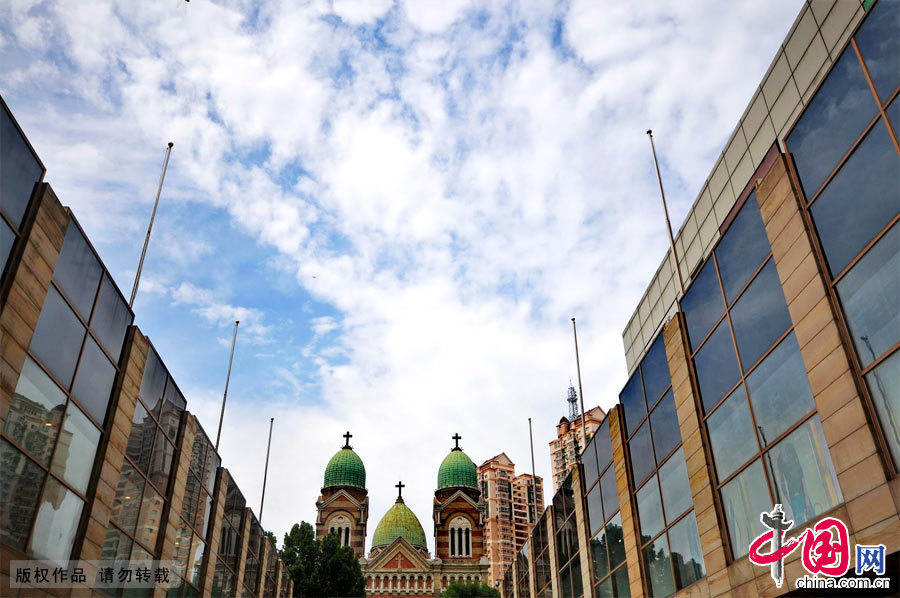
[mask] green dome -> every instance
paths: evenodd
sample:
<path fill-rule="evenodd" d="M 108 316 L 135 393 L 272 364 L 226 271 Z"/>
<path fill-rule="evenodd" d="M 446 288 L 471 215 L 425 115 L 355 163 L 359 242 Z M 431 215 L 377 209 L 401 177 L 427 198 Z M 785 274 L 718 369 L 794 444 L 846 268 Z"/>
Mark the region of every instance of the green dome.
<path fill-rule="evenodd" d="M 325 470 L 323 487 L 336 486 L 353 486 L 365 488 L 366 480 L 366 473 L 364 465 L 361 459 L 352 449 L 344 447 L 333 456 L 329 462 Z"/>
<path fill-rule="evenodd" d="M 476 466 L 468 456 L 460 449 L 454 449 L 445 457 L 440 466 L 438 474 L 438 489 L 461 486 L 478 488 L 477 479 Z"/>
<path fill-rule="evenodd" d="M 378 524 L 373 535 L 372 548 L 390 545 L 396 538 L 403 536 L 410 545 L 427 549 L 424 530 L 414 513 L 399 498 L 396 503 L 387 511 Z"/>

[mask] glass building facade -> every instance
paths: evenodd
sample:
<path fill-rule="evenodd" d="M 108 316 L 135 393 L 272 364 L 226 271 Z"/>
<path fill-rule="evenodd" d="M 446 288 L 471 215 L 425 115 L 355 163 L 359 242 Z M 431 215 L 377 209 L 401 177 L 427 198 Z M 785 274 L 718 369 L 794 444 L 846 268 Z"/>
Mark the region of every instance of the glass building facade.
<path fill-rule="evenodd" d="M 0 596 L 50 596 L 43 589 L 10 589 L 9 560 L 39 559 L 53 563 L 68 561 L 172 561 L 171 585 L 162 594 L 172 597 L 286 597 L 292 593 L 292 580 L 228 472 L 153 345 L 133 324 L 134 314 L 77 221 L 43 181 L 44 168 L 4 102 L 0 101 L 0 259 L 3 268 L 0 286 L 0 540 Z M 93 595 L 121 596 L 122 589 L 94 589 Z M 253 520 L 248 533 L 243 522 Z M 238 591 L 237 577 L 244 579 Z"/>
<path fill-rule="evenodd" d="M 806 3 L 676 239 L 677 255 L 666 256 L 623 335 L 630 374 L 617 402 L 531 535 L 531 551 L 515 561 L 500 587 L 504 596 L 586 597 L 753 596 L 795 595 L 795 580 L 805 573 L 797 551 L 785 564 L 785 584 L 776 588 L 768 567 L 752 566 L 747 557 L 751 541 L 765 531 L 759 516 L 780 503 L 796 534 L 827 515 L 845 522 L 854 543 L 886 546 L 886 575 L 895 585 L 900 571 L 900 326 L 900 50 L 900 1 L 840 1 Z M 673 267 L 681 269 L 685 290 L 679 289 Z"/>

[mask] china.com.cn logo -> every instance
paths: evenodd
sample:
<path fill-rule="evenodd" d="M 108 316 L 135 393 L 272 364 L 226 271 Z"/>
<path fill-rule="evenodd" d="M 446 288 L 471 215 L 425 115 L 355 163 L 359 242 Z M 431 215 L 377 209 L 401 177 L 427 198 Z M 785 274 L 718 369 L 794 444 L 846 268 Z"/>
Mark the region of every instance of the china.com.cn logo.
<path fill-rule="evenodd" d="M 785 534 L 795 522 L 787 520 L 781 504 L 776 504 L 771 513 L 762 512 L 759 519 L 768 530 L 756 538 L 749 546 L 749 559 L 754 565 L 771 567 L 771 575 L 777 587 L 781 588 L 784 577 L 784 559 L 796 549 L 802 546 L 802 565 L 813 576 L 820 574 L 830 577 L 844 576 L 850 568 L 850 548 L 849 535 L 846 525 L 839 519 L 832 517 L 823 518 L 810 528 L 806 528 L 799 536 L 785 540 Z M 870 546 L 857 544 L 855 573 L 859 575 L 870 570 L 877 575 L 883 575 L 885 568 L 885 545 Z M 767 545 L 771 548 L 768 552 L 761 551 Z"/>

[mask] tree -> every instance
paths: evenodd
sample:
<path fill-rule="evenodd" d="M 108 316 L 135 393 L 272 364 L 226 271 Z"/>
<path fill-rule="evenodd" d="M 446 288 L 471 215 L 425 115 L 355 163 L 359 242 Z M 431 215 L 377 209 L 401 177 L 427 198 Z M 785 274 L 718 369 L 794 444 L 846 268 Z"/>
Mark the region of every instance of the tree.
<path fill-rule="evenodd" d="M 496 589 L 486 584 L 477 582 L 468 583 L 462 582 L 453 582 L 447 586 L 441 595 L 444 598 L 500 598 L 500 592 Z"/>
<path fill-rule="evenodd" d="M 277 541 L 276 537 L 273 532 L 269 531 L 265 531 L 264 534 L 270 541 L 273 547 L 277 548 Z"/>
<path fill-rule="evenodd" d="M 342 547 L 336 534 L 331 534 L 317 541 L 312 527 L 307 521 L 293 526 L 289 532 L 285 534 L 283 547 L 279 555 L 290 572 L 294 582 L 293 597 L 298 598 L 336 596 L 365 596 L 365 580 L 358 561 L 351 547 Z"/>

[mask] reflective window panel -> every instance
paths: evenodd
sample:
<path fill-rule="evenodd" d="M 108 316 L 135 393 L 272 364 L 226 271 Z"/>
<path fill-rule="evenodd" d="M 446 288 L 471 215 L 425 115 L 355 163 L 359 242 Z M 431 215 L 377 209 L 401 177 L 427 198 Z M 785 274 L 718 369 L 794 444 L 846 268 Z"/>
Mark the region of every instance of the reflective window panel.
<path fill-rule="evenodd" d="M 670 389 L 660 401 L 651 414 L 650 419 L 657 462 L 662 461 L 681 441 L 681 437 L 677 414 L 672 391 Z"/>
<path fill-rule="evenodd" d="M 70 401 L 51 467 L 51 471 L 61 477 L 74 488 L 83 494 L 87 494 L 87 489 L 101 435 L 101 431 L 94 425 L 74 403 Z"/>
<path fill-rule="evenodd" d="M 662 334 L 659 334 L 641 363 L 641 369 L 647 403 L 651 409 L 665 390 L 670 384 L 670 376 Z"/>
<path fill-rule="evenodd" d="M 765 477 L 761 463 L 757 460 L 721 488 L 722 504 L 727 524 L 730 541 L 734 558 L 740 558 L 748 553 L 750 544 L 764 529 L 760 521 L 760 514 L 773 508 L 769 494 Z"/>
<path fill-rule="evenodd" d="M 863 74 L 862 69 L 852 47 L 848 45 L 811 101 L 787 138 L 787 146 L 793 157 L 806 197 L 811 198 L 866 126 L 876 114 L 877 106 Z"/>
<path fill-rule="evenodd" d="M 625 552 L 623 534 L 623 529 L 621 519 L 621 514 L 617 513 L 606 525 L 606 537 L 609 551 L 610 567 L 613 569 L 625 562 Z"/>
<path fill-rule="evenodd" d="M 10 219 L 15 226 L 20 227 L 35 184 L 41 179 L 42 168 L 20 134 L 6 110 L 0 109 L 0 208 Z"/>
<path fill-rule="evenodd" d="M 672 554 L 676 578 L 677 588 L 683 588 L 705 576 L 705 566 L 695 516 L 692 511 L 668 531 L 670 549 Z"/>
<path fill-rule="evenodd" d="M 3 427 L 3 433 L 16 442 L 40 463 L 48 465 L 61 424 L 66 401 L 65 395 L 57 386 L 31 358 L 26 357 Z"/>
<path fill-rule="evenodd" d="M 605 517 L 608 518 L 619 509 L 618 491 L 617 490 L 614 467 L 609 467 L 603 475 L 600 482 Z"/>
<path fill-rule="evenodd" d="M 769 451 L 764 460 L 772 482 L 776 502 L 781 503 L 788 518 L 794 521 L 796 526 L 811 520 L 816 516 L 843 502 L 841 494 L 830 458 L 830 454 L 817 416 L 814 416 Z"/>
<path fill-rule="evenodd" d="M 733 302 L 738 293 L 744 286 L 769 253 L 770 248 L 754 191 L 745 202 L 719 243 L 715 251 L 726 297 L 729 303 Z"/>
<path fill-rule="evenodd" d="M 882 103 L 887 100 L 900 83 L 900 38 L 897 34 L 900 29 L 900 3 L 888 0 L 876 3 L 855 36 L 856 41 Z"/>
<path fill-rule="evenodd" d="M 105 276 L 99 295 L 95 312 L 90 326 L 114 361 L 119 358 L 127 327 L 131 324 L 133 318 L 124 299 L 119 294 L 109 277 Z"/>
<path fill-rule="evenodd" d="M 632 470 L 635 486 L 640 485 L 655 468 L 656 466 L 653 453 L 649 422 L 645 422 L 635 434 L 628 444 L 630 449 Z"/>
<path fill-rule="evenodd" d="M 770 260 L 731 309 L 731 319 L 742 365 L 745 371 L 751 367 L 792 324 L 774 261 Z"/>
<path fill-rule="evenodd" d="M 0 439 L 0 478 L 4 482 L 0 486 L 0 541 L 23 552 L 38 503 L 45 475 L 44 471 L 4 439 Z"/>
<path fill-rule="evenodd" d="M 746 395 L 743 386 L 739 386 L 707 419 L 707 425 L 711 446 L 711 450 L 719 480 L 724 480 L 755 454 L 758 449 Z"/>
<path fill-rule="evenodd" d="M 900 463 L 900 351 L 896 351 L 865 376 L 869 391 L 880 421 L 882 430 L 895 461 Z"/>
<path fill-rule="evenodd" d="M 620 394 L 619 398 L 624 410 L 625 420 L 628 435 L 631 435 L 647 412 L 643 391 L 639 368 L 633 375 Z"/>
<path fill-rule="evenodd" d="M 809 385 L 809 381 L 794 332 L 791 332 L 747 378 L 747 385 L 751 402 L 756 419 L 757 429 L 763 446 L 768 445 L 804 415 L 808 414 L 815 406 Z"/>
<path fill-rule="evenodd" d="M 711 258 L 703 267 L 688 289 L 681 301 L 681 306 L 685 314 L 691 347 L 695 350 L 722 314 L 724 310 L 721 290 L 715 270 L 715 264 Z"/>
<path fill-rule="evenodd" d="M 694 358 L 694 362 L 702 401 L 705 411 L 711 410 L 719 401 L 739 380 L 740 374 L 734 350 L 734 346 L 727 320 L 723 320 Z"/>
<path fill-rule="evenodd" d="M 670 561 L 670 556 L 665 535 L 662 535 L 651 544 L 643 549 L 643 556 L 652 598 L 663 598 L 675 592 L 675 586 Z"/>
<path fill-rule="evenodd" d="M 44 559 L 61 564 L 69 559 L 82 512 L 83 502 L 79 497 L 67 489 L 52 477 L 48 477 L 32 534 L 29 554 L 39 559 Z"/>
<path fill-rule="evenodd" d="M 658 482 L 655 476 L 637 492 L 637 503 L 641 535 L 641 544 L 649 540 L 663 529 L 664 523 L 660 499 Z"/>
<path fill-rule="evenodd" d="M 832 275 L 840 273 L 900 211 L 900 185 L 896 184 L 900 161 L 890 139 L 885 125 L 879 121 L 872 129 L 812 205 L 810 211 Z"/>
<path fill-rule="evenodd" d="M 99 425 L 103 425 L 107 410 L 116 373 L 115 367 L 103 353 L 97 343 L 89 336 L 85 341 L 83 353 L 79 366 L 72 392 L 74 396 Z"/>
<path fill-rule="evenodd" d="M 666 523 L 669 524 L 680 515 L 693 506 L 693 501 L 683 451 L 681 447 L 669 460 L 659 468 L 659 481 L 665 514 Z"/>
<path fill-rule="evenodd" d="M 52 284 L 46 296 L 34 335 L 29 348 L 37 357 L 66 388 L 70 386 L 85 333 L 85 329 Z"/>
<path fill-rule="evenodd" d="M 853 338 L 859 360 L 863 367 L 867 367 L 900 341 L 900 258 L 900 226 L 894 225 L 854 266 L 836 285 L 850 333 Z"/>
<path fill-rule="evenodd" d="M 53 273 L 53 278 L 61 288 L 69 300 L 85 321 L 89 320 L 93 303 L 95 298 L 102 273 L 102 267 L 74 222 L 70 222 L 67 229 L 63 245 Z"/>

